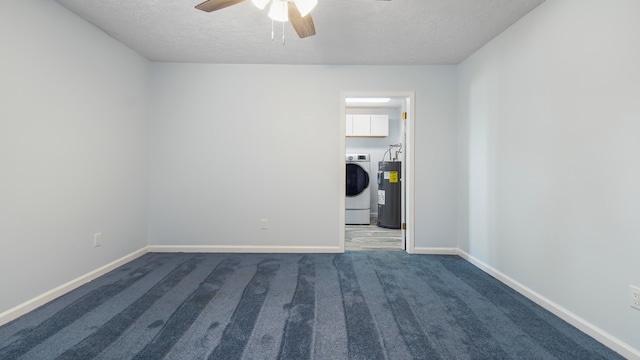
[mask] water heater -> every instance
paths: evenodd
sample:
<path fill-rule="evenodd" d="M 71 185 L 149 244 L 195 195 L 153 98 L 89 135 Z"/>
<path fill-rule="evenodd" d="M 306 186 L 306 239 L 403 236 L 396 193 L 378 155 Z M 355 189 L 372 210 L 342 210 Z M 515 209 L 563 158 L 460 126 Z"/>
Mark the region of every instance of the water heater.
<path fill-rule="evenodd" d="M 380 161 L 378 165 L 377 184 L 378 182 L 378 213 L 377 226 L 385 228 L 400 229 L 401 225 L 402 206 L 401 201 L 401 161 Z"/>

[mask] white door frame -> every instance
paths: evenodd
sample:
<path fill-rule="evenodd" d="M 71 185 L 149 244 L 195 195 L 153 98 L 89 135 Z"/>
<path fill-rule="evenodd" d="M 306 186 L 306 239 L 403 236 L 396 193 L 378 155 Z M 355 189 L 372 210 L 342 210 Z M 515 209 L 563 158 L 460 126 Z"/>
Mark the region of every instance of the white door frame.
<path fill-rule="evenodd" d="M 341 114 L 340 125 L 340 153 L 339 161 L 341 172 L 341 179 L 345 179 L 346 175 L 345 159 L 346 147 L 346 97 L 380 97 L 405 98 L 407 105 L 407 118 L 405 121 L 405 130 L 404 157 L 405 163 L 403 167 L 404 171 L 404 176 L 403 183 L 405 192 L 404 196 L 405 204 L 405 216 L 406 230 L 404 230 L 406 251 L 411 254 L 415 253 L 415 174 L 414 170 L 415 158 L 414 134 L 415 122 L 415 91 L 342 91 L 340 95 Z M 340 223 L 340 251 L 345 252 L 345 198 L 346 186 L 345 181 L 341 181 L 340 184 L 339 219 Z"/>

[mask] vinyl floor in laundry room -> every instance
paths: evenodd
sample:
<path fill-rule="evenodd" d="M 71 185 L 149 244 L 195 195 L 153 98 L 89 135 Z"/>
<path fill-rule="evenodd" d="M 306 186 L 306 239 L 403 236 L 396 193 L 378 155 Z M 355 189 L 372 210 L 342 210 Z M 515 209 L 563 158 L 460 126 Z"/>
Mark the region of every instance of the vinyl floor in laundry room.
<path fill-rule="evenodd" d="M 402 230 L 398 229 L 390 229 L 379 227 L 374 224 L 368 225 L 346 225 L 345 230 L 345 250 L 403 250 Z"/>

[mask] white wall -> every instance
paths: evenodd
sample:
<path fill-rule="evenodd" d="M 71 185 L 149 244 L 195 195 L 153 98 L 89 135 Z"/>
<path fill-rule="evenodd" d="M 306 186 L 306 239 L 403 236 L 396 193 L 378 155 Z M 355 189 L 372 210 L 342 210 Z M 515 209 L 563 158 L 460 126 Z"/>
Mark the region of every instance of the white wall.
<path fill-rule="evenodd" d="M 72 280 L 145 246 L 148 198 L 148 99 L 149 73 L 148 62 L 53 1 L 43 0 L 2 0 L 0 6 L 0 195 L 0 313 Z M 92 245 L 94 232 L 103 232 L 103 246 L 96 248 Z"/>
<path fill-rule="evenodd" d="M 370 154 L 370 162 L 369 166 L 370 180 L 370 195 L 371 214 L 372 218 L 377 218 L 378 196 L 378 187 L 377 180 L 378 162 L 384 159 L 389 162 L 389 153 L 385 154 L 389 147 L 389 145 L 403 143 L 402 122 L 401 116 L 402 112 L 401 107 L 391 108 L 346 108 L 346 114 L 362 114 L 366 115 L 371 114 L 384 115 L 388 115 L 389 119 L 389 135 L 385 137 L 379 137 L 363 138 L 359 137 L 353 138 L 346 138 L 346 153 L 361 153 Z M 400 154 L 399 161 L 404 161 L 403 154 Z M 395 156 L 396 147 L 391 154 Z"/>
<path fill-rule="evenodd" d="M 541 5 L 459 66 L 460 167 L 459 246 L 469 254 L 636 349 L 640 349 L 640 312 L 629 307 L 629 284 L 640 285 L 640 160 L 640 24 L 637 20 L 640 4 L 637 0 L 550 0 Z"/>
<path fill-rule="evenodd" d="M 154 64 L 154 113 L 151 128 L 151 197 L 149 237 L 151 245 L 244 246 L 279 250 L 285 247 L 338 249 L 340 236 L 340 200 L 344 195 L 341 190 L 344 155 L 341 149 L 341 91 L 416 91 L 416 247 L 455 247 L 456 70 L 454 66 L 411 67 L 165 64 Z M 260 218 L 269 219 L 269 230 L 260 230 Z"/>

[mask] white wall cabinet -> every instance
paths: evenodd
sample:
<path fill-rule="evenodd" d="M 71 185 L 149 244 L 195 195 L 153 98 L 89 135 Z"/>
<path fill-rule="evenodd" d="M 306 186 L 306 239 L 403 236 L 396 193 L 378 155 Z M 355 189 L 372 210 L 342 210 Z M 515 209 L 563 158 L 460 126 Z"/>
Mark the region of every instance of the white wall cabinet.
<path fill-rule="evenodd" d="M 370 136 L 385 137 L 389 135 L 389 122 L 388 115 L 371 115 L 370 122 Z"/>
<path fill-rule="evenodd" d="M 371 125 L 370 122 L 370 115 L 353 115 L 353 136 L 370 136 Z"/>
<path fill-rule="evenodd" d="M 346 136 L 355 137 L 385 137 L 389 135 L 388 115 L 346 115 Z"/>

